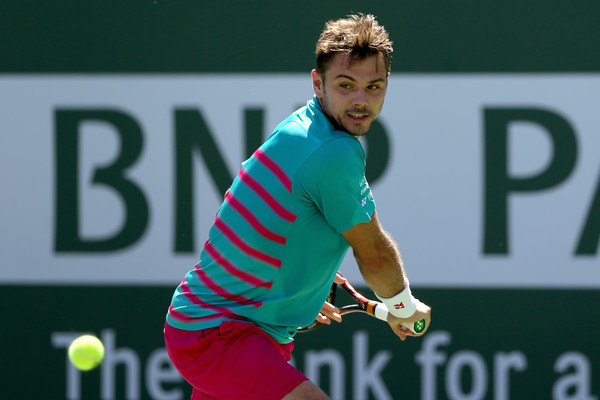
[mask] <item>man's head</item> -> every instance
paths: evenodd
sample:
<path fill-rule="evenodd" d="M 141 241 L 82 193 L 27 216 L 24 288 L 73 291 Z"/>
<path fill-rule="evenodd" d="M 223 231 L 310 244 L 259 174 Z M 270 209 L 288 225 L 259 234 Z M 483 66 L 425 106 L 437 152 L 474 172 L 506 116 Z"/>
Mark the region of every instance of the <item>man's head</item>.
<path fill-rule="evenodd" d="M 381 110 L 385 95 L 390 68 L 389 54 L 393 51 L 392 44 L 385 29 L 377 23 L 374 16 L 358 14 L 344 19 L 328 22 L 316 45 L 317 66 L 312 72 L 314 91 L 326 114 L 338 129 L 343 129 L 356 137 L 366 134 Z"/>

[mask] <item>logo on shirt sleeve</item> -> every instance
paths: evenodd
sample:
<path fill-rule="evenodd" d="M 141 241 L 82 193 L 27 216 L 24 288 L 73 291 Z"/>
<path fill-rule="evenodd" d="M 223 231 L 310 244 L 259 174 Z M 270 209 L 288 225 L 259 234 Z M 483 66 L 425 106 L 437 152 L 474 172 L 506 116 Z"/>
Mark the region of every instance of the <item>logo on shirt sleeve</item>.
<path fill-rule="evenodd" d="M 372 195 L 370 189 L 370 187 L 366 179 L 366 177 L 363 177 L 360 183 L 362 200 L 361 198 L 361 206 L 364 207 L 371 198 L 372 200 Z"/>

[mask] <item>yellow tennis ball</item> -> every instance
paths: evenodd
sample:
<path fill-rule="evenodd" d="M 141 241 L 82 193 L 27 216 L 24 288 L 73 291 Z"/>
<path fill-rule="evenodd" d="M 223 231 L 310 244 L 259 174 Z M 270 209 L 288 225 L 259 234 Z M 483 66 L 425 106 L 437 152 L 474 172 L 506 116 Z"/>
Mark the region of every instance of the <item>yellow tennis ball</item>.
<path fill-rule="evenodd" d="M 83 335 L 73 341 L 69 347 L 68 354 L 70 360 L 74 366 L 80 370 L 85 371 L 91 370 L 100 364 L 104 356 L 104 347 L 101 341 L 97 337 L 90 335 Z"/>

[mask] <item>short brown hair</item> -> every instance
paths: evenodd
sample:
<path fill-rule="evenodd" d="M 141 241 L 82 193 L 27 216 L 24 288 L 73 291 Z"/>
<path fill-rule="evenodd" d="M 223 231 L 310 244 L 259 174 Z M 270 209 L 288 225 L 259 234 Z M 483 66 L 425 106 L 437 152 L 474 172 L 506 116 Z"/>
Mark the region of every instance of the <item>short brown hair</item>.
<path fill-rule="evenodd" d="M 383 26 L 379 25 L 374 16 L 370 14 L 366 15 L 362 14 L 350 15 L 346 18 L 333 21 L 328 21 L 316 44 L 316 69 L 319 74 L 324 74 L 328 63 L 332 56 L 338 53 L 343 53 L 350 54 L 349 64 L 351 65 L 354 61 L 363 59 L 369 56 L 380 53 L 384 55 L 385 65 L 388 72 L 390 71 L 390 54 L 393 50 L 392 43 L 389 39 L 388 33 Z"/>

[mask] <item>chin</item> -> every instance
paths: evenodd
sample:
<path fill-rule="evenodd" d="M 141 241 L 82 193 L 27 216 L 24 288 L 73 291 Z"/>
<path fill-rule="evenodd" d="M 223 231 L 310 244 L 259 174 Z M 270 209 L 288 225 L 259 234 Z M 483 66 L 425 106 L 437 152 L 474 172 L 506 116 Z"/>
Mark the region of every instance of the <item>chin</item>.
<path fill-rule="evenodd" d="M 368 133 L 370 129 L 370 124 L 369 126 L 363 127 L 356 127 L 353 129 L 345 129 L 347 132 L 354 136 L 362 136 Z"/>

